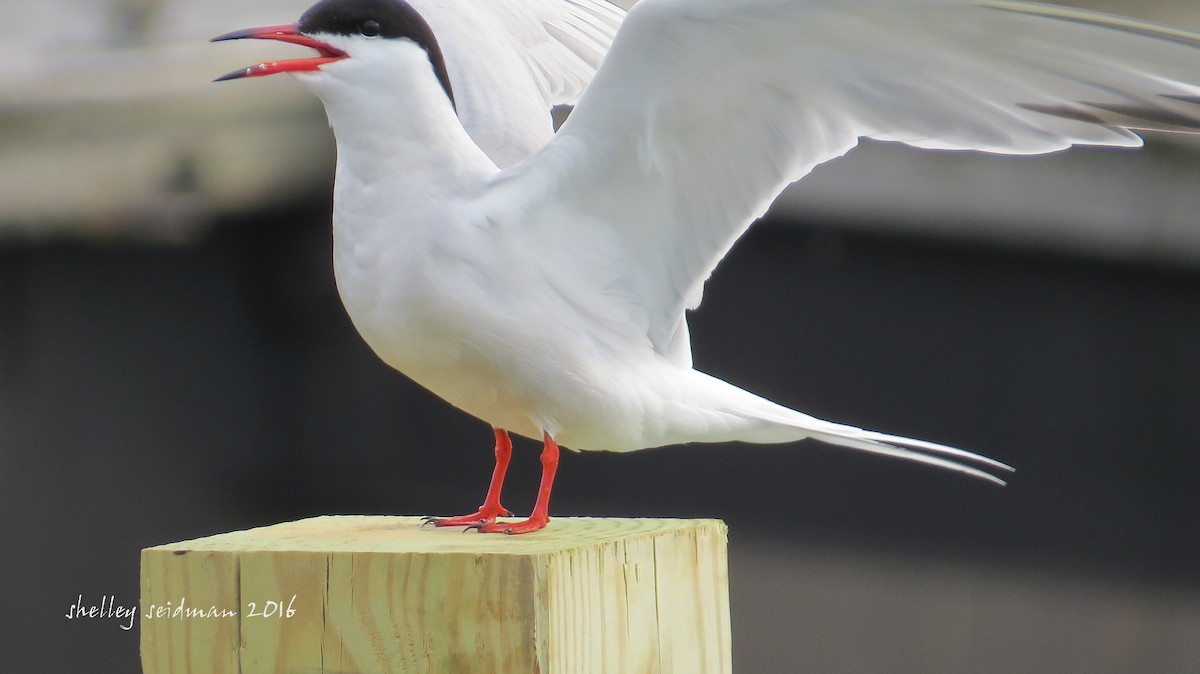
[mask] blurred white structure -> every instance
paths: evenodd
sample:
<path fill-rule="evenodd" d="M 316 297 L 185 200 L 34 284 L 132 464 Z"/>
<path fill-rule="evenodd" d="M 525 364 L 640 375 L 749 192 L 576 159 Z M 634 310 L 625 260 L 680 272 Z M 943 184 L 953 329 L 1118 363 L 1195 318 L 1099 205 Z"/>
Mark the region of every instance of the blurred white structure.
<path fill-rule="evenodd" d="M 9 12 L 0 53 L 0 237 L 129 236 L 185 241 L 214 216 L 267 208 L 299 195 L 328 190 L 332 172 L 332 141 L 317 101 L 284 78 L 213 85 L 212 77 L 250 63 L 301 49 L 270 43 L 208 44 L 208 37 L 236 28 L 292 21 L 307 7 L 307 0 L 262 0 L 255 2 L 172 0 L 46 0 Z M 781 198 L 781 210 L 805 218 L 1136 259 L 1189 263 L 1200 262 L 1200 189 L 1200 145 L 1195 140 L 1156 138 L 1145 152 L 1078 150 L 1047 158 L 1005 158 L 926 152 L 874 143 L 825 166 Z M 1200 29 L 1200 5 L 1190 1 L 1078 0 L 1071 3 Z"/>

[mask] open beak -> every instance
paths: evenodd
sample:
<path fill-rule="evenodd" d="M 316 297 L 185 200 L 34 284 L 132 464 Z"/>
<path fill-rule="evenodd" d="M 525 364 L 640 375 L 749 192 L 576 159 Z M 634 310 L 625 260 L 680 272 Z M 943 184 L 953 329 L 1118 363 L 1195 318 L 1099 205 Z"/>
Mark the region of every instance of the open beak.
<path fill-rule="evenodd" d="M 325 43 L 298 32 L 295 24 L 289 25 L 269 26 L 235 31 L 213 38 L 211 42 L 241 39 L 264 39 L 275 40 L 310 47 L 321 55 L 311 58 L 287 60 L 262 63 L 229 73 L 214 80 L 218 82 L 246 77 L 258 77 L 283 72 L 301 72 L 317 70 L 321 66 L 345 58 L 348 54 Z"/>

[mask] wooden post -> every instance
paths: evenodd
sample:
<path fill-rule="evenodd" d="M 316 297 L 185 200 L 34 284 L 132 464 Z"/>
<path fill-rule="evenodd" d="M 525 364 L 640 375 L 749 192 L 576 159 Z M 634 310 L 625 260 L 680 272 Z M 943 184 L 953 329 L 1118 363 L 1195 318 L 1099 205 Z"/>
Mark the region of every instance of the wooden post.
<path fill-rule="evenodd" d="M 455 529 L 422 528 L 418 517 L 327 516 L 148 548 L 141 553 L 141 655 L 144 674 L 254 674 L 258 673 L 355 674 L 428 672 L 540 674 L 677 672 L 681 674 L 726 673 L 732 671 L 725 525 L 715 520 L 555 518 L 546 530 L 522 536 L 482 535 Z"/>

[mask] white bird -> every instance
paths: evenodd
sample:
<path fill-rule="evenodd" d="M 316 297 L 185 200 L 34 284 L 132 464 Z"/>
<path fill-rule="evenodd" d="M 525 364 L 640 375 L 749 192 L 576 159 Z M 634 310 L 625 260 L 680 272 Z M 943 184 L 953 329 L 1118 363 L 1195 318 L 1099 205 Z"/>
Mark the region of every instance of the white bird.
<path fill-rule="evenodd" d="M 1130 129 L 1196 130 L 1200 125 L 1200 35 L 1097 13 L 1005 0 L 641 0 L 626 17 L 600 0 L 322 0 L 292 25 L 238 31 L 215 39 L 262 38 L 308 45 L 319 57 L 259 64 L 220 79 L 288 72 L 323 101 L 338 147 L 333 226 L 335 275 L 341 298 L 356 328 L 381 359 L 442 398 L 494 426 L 496 466 L 486 500 L 476 513 L 432 522 L 519 534 L 544 528 L 561 443 L 573 449 L 622 451 L 689 442 L 785 443 L 807 438 L 955 470 L 1001 483 L 991 472 L 1011 467 L 959 449 L 828 422 L 779 405 L 693 369 L 685 311 L 699 305 L 705 281 L 726 252 L 783 188 L 867 137 L 928 148 L 1036 155 L 1080 144 L 1132 147 L 1142 142 Z M 500 493 L 511 450 L 507 431 L 544 440 L 542 484 L 530 519 L 503 523 Z M 559 133 L 551 135 L 548 106 L 577 100 Z"/>

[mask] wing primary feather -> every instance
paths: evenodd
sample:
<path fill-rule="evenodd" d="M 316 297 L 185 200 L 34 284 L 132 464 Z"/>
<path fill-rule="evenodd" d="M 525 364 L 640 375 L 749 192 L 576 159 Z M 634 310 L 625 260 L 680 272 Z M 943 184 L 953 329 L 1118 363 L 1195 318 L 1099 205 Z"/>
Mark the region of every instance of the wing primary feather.
<path fill-rule="evenodd" d="M 1097 109 L 1117 114 L 1119 116 L 1117 124 L 1130 128 L 1165 131 L 1194 132 L 1200 129 L 1200 117 L 1191 115 L 1165 107 L 1155 107 L 1133 103 L 1084 102 L 1084 104 Z"/>
<path fill-rule="evenodd" d="M 1193 105 L 1200 105 L 1200 95 L 1194 94 L 1164 94 L 1163 97 L 1172 100 Z"/>
<path fill-rule="evenodd" d="M 1081 10 L 1052 5 L 997 0 L 979 3 L 985 7 L 1030 16 L 1038 16 L 1055 20 L 1108 29 L 1165 41 L 1170 41 L 1183 46 L 1200 48 L 1200 36 L 1195 33 L 1165 25 L 1091 10 Z"/>
<path fill-rule="evenodd" d="M 1018 107 L 1032 111 L 1073 121 L 1077 121 L 1090 124 L 1105 125 L 1104 118 L 1094 112 L 1088 111 L 1077 105 L 1069 104 L 1016 103 Z"/>
<path fill-rule="evenodd" d="M 1195 133 L 1200 130 L 1200 115 L 1190 115 L 1185 112 L 1161 106 L 1139 105 L 1135 103 L 1113 103 L 1081 101 L 1076 104 L 1047 105 L 1032 103 L 1017 103 L 1021 108 L 1065 119 L 1112 127 L 1173 133 Z M 1163 96 L 1173 100 L 1187 100 L 1170 96 Z"/>

